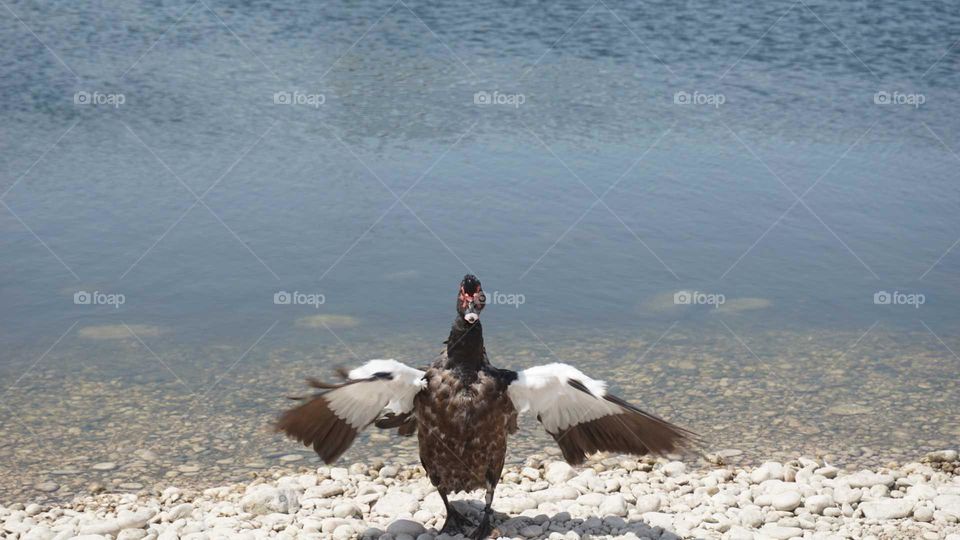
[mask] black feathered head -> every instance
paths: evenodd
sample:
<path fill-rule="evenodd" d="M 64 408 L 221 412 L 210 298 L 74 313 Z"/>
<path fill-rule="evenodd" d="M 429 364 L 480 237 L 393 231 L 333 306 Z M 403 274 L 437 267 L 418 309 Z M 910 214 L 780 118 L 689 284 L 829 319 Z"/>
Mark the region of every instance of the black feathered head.
<path fill-rule="evenodd" d="M 485 296 L 482 290 L 480 282 L 475 275 L 468 274 L 463 279 L 460 285 L 457 302 L 457 310 L 459 314 L 467 323 L 472 324 L 478 322 L 480 312 L 484 308 L 485 302 Z"/>

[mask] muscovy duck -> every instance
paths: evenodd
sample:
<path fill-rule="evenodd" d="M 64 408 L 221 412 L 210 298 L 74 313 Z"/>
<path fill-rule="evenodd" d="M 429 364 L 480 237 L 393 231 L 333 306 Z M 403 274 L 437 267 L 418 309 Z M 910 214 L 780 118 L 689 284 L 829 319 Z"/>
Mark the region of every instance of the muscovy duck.
<path fill-rule="evenodd" d="M 590 378 L 570 365 L 556 363 L 532 367 L 518 372 L 491 366 L 486 355 L 479 317 L 486 300 L 478 278 L 468 274 L 461 282 L 457 298 L 457 315 L 446 343 L 446 350 L 425 372 L 392 360 L 372 360 L 350 372 L 340 371 L 343 382 L 331 384 L 308 378 L 310 385 L 322 391 L 280 415 L 275 428 L 313 448 L 326 463 L 333 463 L 349 448 L 359 432 L 371 424 L 384 429 L 396 429 L 402 436 L 417 433 L 421 463 L 445 505 L 447 517 L 441 532 L 455 534 L 472 524 L 448 502 L 449 493 L 486 489 L 485 509 L 470 538 L 485 538 L 491 531 L 492 499 L 503 468 L 508 435 L 517 431 L 517 413 L 532 413 L 559 445 L 566 462 L 581 465 L 589 454 L 603 451 L 641 455 L 670 453 L 695 441 L 697 435 L 641 410 L 607 391 L 605 382 Z"/>

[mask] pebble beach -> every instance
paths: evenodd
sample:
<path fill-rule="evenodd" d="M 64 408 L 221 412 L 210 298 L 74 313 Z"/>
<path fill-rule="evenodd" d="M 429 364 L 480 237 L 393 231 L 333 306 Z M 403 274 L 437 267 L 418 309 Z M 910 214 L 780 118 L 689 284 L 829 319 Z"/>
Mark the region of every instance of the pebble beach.
<path fill-rule="evenodd" d="M 779 539 L 898 539 L 960 540 L 960 459 L 955 449 L 928 453 L 913 462 L 847 471 L 815 458 L 801 457 L 783 462 L 771 461 L 745 468 L 726 464 L 723 452 L 678 460 L 599 455 L 581 467 L 571 467 L 549 452 L 505 468 L 495 499 L 494 538 L 547 539 L 657 539 L 694 538 L 744 540 Z M 437 533 L 445 518 L 442 502 L 421 469 L 372 460 L 343 467 L 302 468 L 294 473 L 273 473 L 242 483 L 204 489 L 170 487 L 144 493 L 102 493 L 51 506 L 34 503 L 0 506 L 0 527 L 5 538 L 24 540 L 134 540 L 302 538 L 421 540 L 451 537 Z M 483 505 L 481 492 L 458 496 L 454 504 L 466 515 L 476 519 Z"/>

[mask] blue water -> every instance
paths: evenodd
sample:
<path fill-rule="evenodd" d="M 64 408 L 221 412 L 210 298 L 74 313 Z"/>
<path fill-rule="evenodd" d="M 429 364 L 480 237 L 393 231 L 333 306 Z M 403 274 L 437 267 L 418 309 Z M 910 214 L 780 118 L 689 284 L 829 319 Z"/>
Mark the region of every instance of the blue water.
<path fill-rule="evenodd" d="M 497 306 L 485 315 L 501 328 L 600 329 L 659 332 L 678 319 L 689 329 L 714 324 L 712 309 L 666 307 L 677 290 L 693 290 L 747 300 L 750 309 L 728 311 L 742 331 L 843 329 L 858 334 L 879 320 L 885 328 L 931 338 L 924 325 L 949 344 L 960 317 L 958 170 L 960 138 L 957 29 L 960 13 L 950 2 L 571 2 L 525 3 L 415 1 L 347 3 L 186 2 L 39 3 L 11 1 L 0 19 L 0 189 L 6 191 L 0 211 L 0 339 L 9 349 L 42 352 L 69 328 L 123 323 L 155 326 L 180 343 L 250 342 L 278 321 L 266 342 L 276 345 L 303 338 L 294 321 L 317 313 L 356 317 L 355 338 L 414 332 L 439 343 L 451 316 L 456 284 L 466 271 L 479 275 L 487 291 L 523 296 L 524 304 Z M 120 308 L 73 304 L 77 291 L 124 294 Z M 324 295 L 320 308 L 273 304 L 280 290 Z M 923 294 L 923 305 L 874 305 L 878 291 Z M 496 92 L 504 104 L 475 104 L 476 92 Z M 75 104 L 78 91 L 101 98 L 104 104 Z M 274 103 L 277 92 L 303 97 L 301 104 Z M 677 104 L 678 91 L 704 103 Z M 73 329 L 62 346 L 80 346 Z M 879 91 L 896 103 L 874 103 Z"/>
<path fill-rule="evenodd" d="M 390 355 L 419 366 L 439 353 L 453 315 L 457 283 L 466 272 L 479 275 L 492 302 L 483 313 L 487 349 L 496 364 L 511 367 L 565 360 L 610 383 L 615 392 L 703 435 L 710 451 L 733 446 L 754 462 L 820 454 L 838 465 L 912 459 L 957 440 L 960 298 L 960 43 L 960 10 L 951 2 L 690 2 L 593 0 L 520 3 L 400 0 L 365 2 L 4 2 L 0 3 L 0 458 L 13 472 L 0 481 L 0 498 L 70 497 L 92 481 L 185 482 L 176 466 L 201 463 L 206 485 L 248 478 L 247 460 L 289 469 L 277 459 L 298 447 L 263 429 L 308 375 L 326 377 L 332 367 Z M 364 436 L 346 459 L 373 455 L 400 460 L 404 452 Z M 545 444 L 534 424 L 513 442 L 511 460 Z M 161 458 L 147 467 L 131 463 L 131 451 L 147 447 Z M 120 471 L 102 474 L 89 468 L 102 461 L 121 462 Z M 315 305 L 274 303 L 285 291 Z M 40 496 L 34 483 L 59 483 L 58 492 Z M 685 295 L 721 306 L 676 303 Z"/>

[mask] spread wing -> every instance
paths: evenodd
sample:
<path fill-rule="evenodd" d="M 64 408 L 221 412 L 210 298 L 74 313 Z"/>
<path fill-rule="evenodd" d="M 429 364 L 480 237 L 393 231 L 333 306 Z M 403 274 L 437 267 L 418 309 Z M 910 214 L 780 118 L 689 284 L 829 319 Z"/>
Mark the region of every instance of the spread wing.
<path fill-rule="evenodd" d="M 535 414 L 546 430 L 557 442 L 567 463 L 579 464 L 585 461 L 587 455 L 602 451 L 642 455 L 647 453 L 664 454 L 688 445 L 696 439 L 695 434 L 641 410 L 618 397 L 607 393 L 605 383 L 588 377 L 574 367 L 559 362 L 530 368 L 519 372 L 506 391 L 518 411 Z"/>
<path fill-rule="evenodd" d="M 275 429 L 313 448 L 326 463 L 332 463 L 350 447 L 359 432 L 373 422 L 386 408 L 390 414 L 405 415 L 413 410 L 414 397 L 425 385 L 424 372 L 392 360 L 372 360 L 348 373 L 342 373 L 346 380 L 336 385 L 310 379 L 309 384 L 323 391 L 304 399 L 304 403 L 283 413 L 275 424 Z"/>

